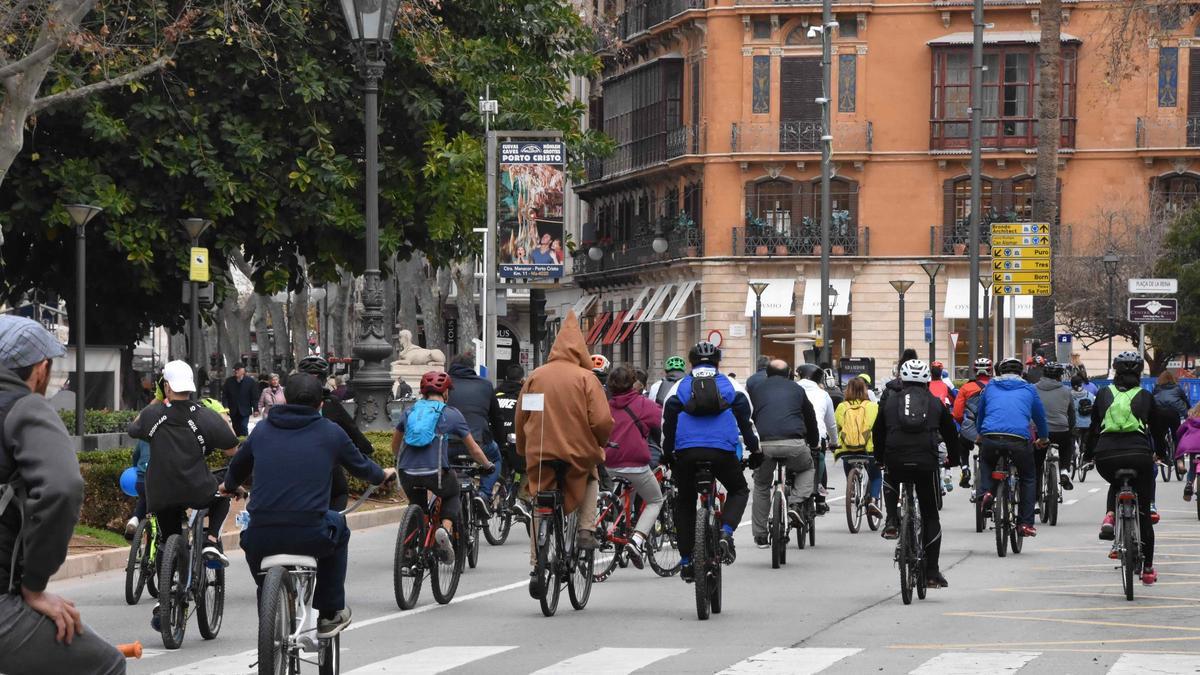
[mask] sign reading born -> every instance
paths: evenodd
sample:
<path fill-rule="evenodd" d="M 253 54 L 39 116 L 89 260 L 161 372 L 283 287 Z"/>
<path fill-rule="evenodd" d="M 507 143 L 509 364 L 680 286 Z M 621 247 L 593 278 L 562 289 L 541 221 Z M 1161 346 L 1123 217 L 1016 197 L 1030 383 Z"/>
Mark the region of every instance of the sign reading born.
<path fill-rule="evenodd" d="M 500 277 L 538 280 L 562 277 L 566 253 L 563 226 L 565 175 L 565 145 L 560 141 L 517 141 L 500 143 L 500 157 L 497 214 L 497 257 Z"/>

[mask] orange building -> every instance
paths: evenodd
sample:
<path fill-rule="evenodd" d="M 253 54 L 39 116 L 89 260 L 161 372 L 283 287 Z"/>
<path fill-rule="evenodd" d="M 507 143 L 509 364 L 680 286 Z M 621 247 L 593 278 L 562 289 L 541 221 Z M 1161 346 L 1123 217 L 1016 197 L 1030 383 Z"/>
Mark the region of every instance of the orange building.
<path fill-rule="evenodd" d="M 580 311 L 595 350 L 654 369 L 696 340 L 720 333 L 730 371 L 750 375 L 753 298 L 747 282 L 765 279 L 762 351 L 796 362 L 804 358 L 804 335 L 820 328 L 820 124 L 821 69 L 820 4 L 784 0 L 609 0 L 606 16 L 621 40 L 606 55 L 604 76 L 591 86 L 589 123 L 617 141 L 616 153 L 589 166 L 586 181 L 574 189 L 587 205 L 572 277 L 577 300 L 563 291 L 550 296 L 559 315 L 572 304 Z M 929 279 L 919 263 L 940 262 L 933 316 L 936 353 L 948 365 L 965 366 L 969 286 L 966 247 L 971 198 L 968 171 L 971 4 L 969 0 L 875 1 L 837 1 L 832 63 L 833 207 L 832 229 L 833 355 L 874 357 L 881 377 L 897 357 L 899 316 L 892 280 L 911 280 L 905 320 L 906 341 L 924 355 L 923 315 L 929 306 Z M 1139 70 L 1116 87 L 1106 81 L 1102 34 L 1111 12 L 1098 3 L 1063 1 L 1060 252 L 1087 256 L 1100 211 L 1119 209 L 1145 214 L 1155 193 L 1178 199 L 1200 190 L 1200 163 L 1193 165 L 1200 139 L 1200 48 L 1196 21 L 1162 13 L 1158 37 L 1130 49 Z M 992 220 L 1030 220 L 1032 211 L 1037 85 L 1038 3 L 1021 0 L 987 0 L 983 94 L 983 213 Z M 1018 338 L 1025 338 L 1032 312 L 1031 298 L 1017 298 Z M 1103 355 L 1094 348 L 1088 366 L 1103 373 Z"/>

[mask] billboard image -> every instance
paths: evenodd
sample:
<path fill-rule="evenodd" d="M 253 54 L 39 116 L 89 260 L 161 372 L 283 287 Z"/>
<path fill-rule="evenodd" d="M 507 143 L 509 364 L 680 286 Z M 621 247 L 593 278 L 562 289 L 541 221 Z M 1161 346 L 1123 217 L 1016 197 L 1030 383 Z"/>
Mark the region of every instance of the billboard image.
<path fill-rule="evenodd" d="M 563 231 L 565 176 L 565 147 L 561 141 L 518 141 L 500 143 L 500 154 L 497 215 L 498 249 L 498 267 L 501 278 L 530 279 L 548 279 L 562 277 L 566 253 Z"/>

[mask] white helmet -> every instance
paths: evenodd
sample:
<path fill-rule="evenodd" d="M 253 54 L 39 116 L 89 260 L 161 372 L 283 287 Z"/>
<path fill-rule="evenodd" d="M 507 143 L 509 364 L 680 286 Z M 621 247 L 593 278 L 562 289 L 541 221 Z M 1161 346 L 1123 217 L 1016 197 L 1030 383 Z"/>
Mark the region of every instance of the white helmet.
<path fill-rule="evenodd" d="M 916 359 L 912 359 L 903 363 L 900 368 L 899 376 L 903 382 L 924 383 L 930 383 L 931 377 L 929 365 L 924 361 Z"/>

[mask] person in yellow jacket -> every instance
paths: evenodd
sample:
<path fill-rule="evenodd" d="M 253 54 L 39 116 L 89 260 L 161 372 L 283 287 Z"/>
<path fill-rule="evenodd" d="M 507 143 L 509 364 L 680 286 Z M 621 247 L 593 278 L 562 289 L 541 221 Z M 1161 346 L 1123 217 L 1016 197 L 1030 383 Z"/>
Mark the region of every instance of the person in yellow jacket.
<path fill-rule="evenodd" d="M 867 507 L 871 515 L 882 516 L 882 511 L 879 507 L 883 481 L 881 470 L 873 457 L 874 443 L 871 434 L 879 409 L 878 404 L 870 400 L 867 383 L 862 378 L 856 377 L 849 380 L 845 392 L 845 400 L 836 407 L 835 417 L 839 438 L 838 447 L 835 451 L 835 459 L 842 459 L 845 472 L 849 475 L 850 465 L 846 458 L 855 455 L 871 455 L 868 463 L 869 495 L 867 501 Z"/>

